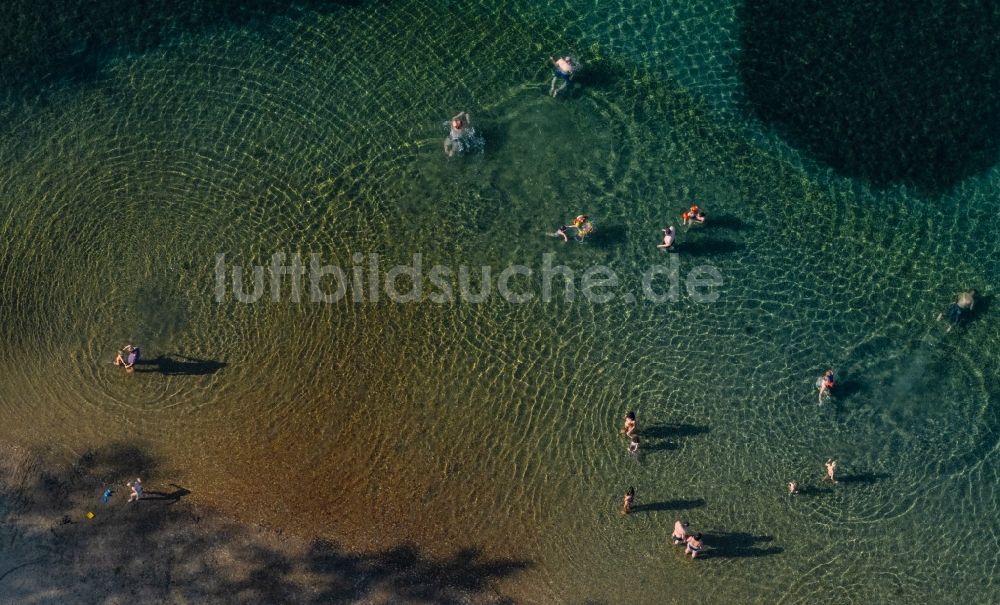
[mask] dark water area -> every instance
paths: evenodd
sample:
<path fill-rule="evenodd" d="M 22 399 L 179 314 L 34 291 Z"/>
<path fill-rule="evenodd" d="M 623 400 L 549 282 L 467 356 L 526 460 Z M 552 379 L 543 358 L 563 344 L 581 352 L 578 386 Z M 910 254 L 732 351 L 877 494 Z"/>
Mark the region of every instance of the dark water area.
<path fill-rule="evenodd" d="M 253 28 L 276 16 L 336 10 L 341 7 L 361 5 L 362 0 L 301 0 L 294 2 L 271 0 L 250 0 L 243 2 L 227 0 L 208 0 L 197 2 L 161 0 L 130 1 L 116 0 L 88 3 L 59 0 L 12 0 L 3 5 L 4 14 L 11 16 L 0 21 L 0 84 L 7 94 L 30 95 L 45 85 L 64 80 L 81 83 L 93 79 L 107 61 L 134 53 L 141 53 L 175 39 L 179 34 L 206 32 L 230 27 Z"/>
<path fill-rule="evenodd" d="M 747 0 L 740 12 L 741 42 L 740 73 L 748 102 L 758 117 L 791 142 L 846 176 L 860 177 L 880 187 L 895 183 L 914 184 L 931 191 L 946 191 L 966 177 L 984 172 L 1000 158 L 1000 10 L 995 2 L 936 2 L 854 1 L 846 2 L 762 0 Z"/>

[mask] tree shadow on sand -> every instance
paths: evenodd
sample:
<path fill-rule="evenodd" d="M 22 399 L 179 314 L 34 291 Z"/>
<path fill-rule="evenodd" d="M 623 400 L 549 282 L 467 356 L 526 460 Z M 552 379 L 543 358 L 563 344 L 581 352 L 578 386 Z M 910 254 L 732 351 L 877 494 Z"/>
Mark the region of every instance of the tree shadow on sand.
<path fill-rule="evenodd" d="M 329 541 L 300 539 L 238 523 L 183 499 L 190 491 L 177 485 L 156 492 L 158 464 L 142 447 L 126 444 L 117 444 L 88 452 L 70 467 L 26 474 L 34 479 L 26 482 L 23 467 L 0 464 L 0 542 L 5 543 L 5 562 L 0 567 L 5 602 L 27 602 L 44 593 L 48 602 L 75 602 L 94 594 L 103 602 L 299 603 L 316 604 L 365 602 L 500 603 L 513 603 L 497 592 L 499 582 L 532 567 L 529 560 L 490 557 L 480 548 L 469 545 L 443 557 L 426 555 L 418 546 L 405 543 L 373 551 L 351 552 Z M 141 475 L 151 496 L 127 505 L 125 495 L 117 492 L 108 504 L 100 504 L 100 495 L 108 485 L 119 485 Z M 96 517 L 87 520 L 84 511 L 96 511 Z M 157 506 L 156 500 L 166 500 L 171 506 Z"/>

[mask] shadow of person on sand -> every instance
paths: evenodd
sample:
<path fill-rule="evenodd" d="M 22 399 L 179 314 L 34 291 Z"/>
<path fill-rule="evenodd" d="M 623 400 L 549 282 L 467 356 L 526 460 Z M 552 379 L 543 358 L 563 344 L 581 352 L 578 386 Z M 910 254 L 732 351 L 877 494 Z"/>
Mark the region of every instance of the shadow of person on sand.
<path fill-rule="evenodd" d="M 673 510 L 683 510 L 701 507 L 705 506 L 706 502 L 704 499 L 698 498 L 699 499 L 683 500 L 663 501 L 645 504 L 634 505 L 630 509 L 632 513 L 639 512 L 649 512 Z"/>
<path fill-rule="evenodd" d="M 153 359 L 141 360 L 136 363 L 136 372 L 158 372 L 164 375 L 202 375 L 213 374 L 228 365 L 223 362 L 193 358 L 177 354 L 163 354 Z"/>
<path fill-rule="evenodd" d="M 703 558 L 742 558 L 767 556 L 781 553 L 784 549 L 780 547 L 761 548 L 754 545 L 758 543 L 767 543 L 773 540 L 773 536 L 755 536 L 751 534 L 742 532 L 718 533 L 710 533 L 704 532 L 702 536 L 705 544 L 711 548 L 704 554 L 699 556 Z"/>
<path fill-rule="evenodd" d="M 176 484 L 171 483 L 170 486 L 176 488 L 170 493 L 159 491 L 145 490 L 144 495 L 140 500 L 156 500 L 167 501 L 168 504 L 172 504 L 177 502 L 182 498 L 190 494 L 190 491 Z"/>

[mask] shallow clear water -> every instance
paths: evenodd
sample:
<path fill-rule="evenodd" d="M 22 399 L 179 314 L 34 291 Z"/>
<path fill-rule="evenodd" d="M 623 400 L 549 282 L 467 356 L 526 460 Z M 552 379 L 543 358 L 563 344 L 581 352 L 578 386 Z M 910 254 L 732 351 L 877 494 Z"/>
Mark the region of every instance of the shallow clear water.
<path fill-rule="evenodd" d="M 155 42 L 106 50 L 92 72 L 73 78 L 54 76 L 10 93 L 3 109 L 0 239 L 0 436 L 66 458 L 111 441 L 138 442 L 163 460 L 158 474 L 183 480 L 196 497 L 237 515 L 362 549 L 381 549 L 409 540 L 440 556 L 471 544 L 492 556 L 531 562 L 525 571 L 496 579 L 499 591 L 524 601 L 697 602 L 990 602 L 998 600 L 998 339 L 989 304 L 1000 258 L 995 234 L 1000 173 L 993 167 L 932 189 L 844 176 L 757 120 L 742 96 L 740 11 L 729 4 L 676 3 L 448 5 L 403 3 L 290 9 L 248 20 L 166 21 Z M 579 271 L 604 263 L 620 276 L 615 301 L 510 304 L 495 295 L 480 304 L 292 303 L 287 286 L 279 303 L 214 301 L 216 253 L 239 265 L 267 264 L 274 252 L 310 254 L 349 269 L 354 253 L 379 254 L 383 270 L 420 252 L 425 266 L 541 266 L 543 253 Z M 709 225 L 681 233 L 678 255 L 682 276 L 698 265 L 714 265 L 725 280 L 717 302 L 628 303 L 623 295 L 641 292 L 641 274 L 666 257 L 655 250 L 660 231 L 695 199 L 708 210 Z M 484 153 L 447 160 L 441 150 L 445 119 L 464 108 L 487 139 Z M 580 88 L 558 101 L 547 97 L 548 55 L 569 50 L 589 65 Z M 947 335 L 933 317 L 967 286 L 988 295 L 976 320 Z M 677 517 L 706 533 L 714 555 L 691 563 L 666 541 Z M 583 246 L 544 236 L 582 211 L 591 214 L 599 231 Z M 117 346 L 139 341 L 150 364 L 128 377 L 110 364 Z M 627 409 L 637 410 L 644 439 L 639 459 L 628 458 L 618 427 Z M 812 382 L 827 366 L 839 369 L 845 393 L 818 407 Z M 837 457 L 844 480 L 836 489 L 822 483 L 823 460 Z M 621 494 L 636 485 L 637 513 L 620 516 Z M 808 489 L 796 499 L 784 494 L 790 478 Z"/>

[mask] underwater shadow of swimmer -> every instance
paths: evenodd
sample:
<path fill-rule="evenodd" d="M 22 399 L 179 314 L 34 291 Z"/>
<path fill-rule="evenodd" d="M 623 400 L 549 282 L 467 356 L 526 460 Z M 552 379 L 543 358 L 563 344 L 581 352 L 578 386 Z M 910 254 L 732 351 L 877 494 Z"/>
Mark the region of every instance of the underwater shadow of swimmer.
<path fill-rule="evenodd" d="M 730 240 L 712 239 L 705 240 L 685 241 L 680 243 L 675 246 L 675 250 L 680 253 L 690 255 L 713 254 L 723 254 L 735 252 L 744 248 L 744 244 L 740 242 Z"/>
<path fill-rule="evenodd" d="M 884 479 L 891 477 L 892 476 L 886 473 L 863 472 L 848 475 L 838 476 L 837 479 L 838 483 L 845 484 L 857 484 L 861 485 L 872 484 Z"/>
<path fill-rule="evenodd" d="M 598 89 L 607 87 L 613 84 L 617 78 L 617 73 L 621 71 L 621 68 L 613 65 L 607 60 L 599 60 L 595 62 L 586 64 L 579 74 L 573 77 L 574 87 L 582 87 Z"/>
<path fill-rule="evenodd" d="M 836 384 L 834 391 L 834 396 L 837 398 L 846 398 L 859 393 L 862 389 L 862 384 L 856 381 L 848 380 Z"/>
<path fill-rule="evenodd" d="M 497 119 L 492 119 L 488 116 L 478 116 L 484 119 L 476 125 L 477 134 L 483 138 L 483 145 L 482 152 L 484 156 L 490 156 L 496 153 L 506 146 L 509 136 L 509 127 L 505 121 Z M 483 121 L 488 125 L 482 126 Z"/>
<path fill-rule="evenodd" d="M 707 219 L 706 226 L 710 226 L 713 228 L 727 229 L 737 231 L 745 229 L 747 225 L 743 220 L 733 215 L 713 215 Z"/>
<path fill-rule="evenodd" d="M 666 451 L 679 449 L 682 444 L 677 441 L 668 441 L 667 438 L 680 438 L 693 436 L 709 432 L 709 428 L 704 426 L 691 425 L 685 424 L 677 425 L 652 425 L 648 427 L 640 428 L 639 432 L 642 437 L 648 439 L 661 439 L 651 444 L 647 441 L 643 448 L 646 452 Z"/>
<path fill-rule="evenodd" d="M 986 314 L 989 310 L 993 299 L 992 295 L 985 295 L 977 293 L 973 309 L 963 312 L 959 325 L 964 324 L 970 324 L 978 321 L 979 317 Z"/>
<path fill-rule="evenodd" d="M 643 437 L 656 438 L 679 437 L 686 437 L 704 434 L 709 432 L 710 428 L 706 426 L 683 424 L 667 425 L 669 424 L 661 424 L 644 427 L 640 427 L 639 434 Z"/>
<path fill-rule="evenodd" d="M 797 488 L 797 495 L 810 497 L 811 496 L 827 495 L 833 493 L 833 488 L 829 487 L 801 486 Z"/>
<path fill-rule="evenodd" d="M 627 239 L 627 233 L 624 227 L 620 225 L 602 226 L 595 230 L 593 234 L 587 237 L 587 240 L 592 241 L 593 244 L 599 247 L 608 248 L 625 243 Z"/>
<path fill-rule="evenodd" d="M 773 537 L 764 535 L 758 536 L 742 532 L 710 534 L 706 532 L 702 535 L 705 545 L 712 547 L 703 554 L 699 554 L 699 558 L 740 558 L 768 556 L 781 553 L 785 550 L 780 547 L 761 548 L 754 545 L 758 543 L 765 543 L 773 541 Z"/>
<path fill-rule="evenodd" d="M 136 363 L 136 372 L 158 372 L 164 375 L 204 375 L 213 374 L 228 365 L 224 362 L 198 359 L 176 354 L 166 354 L 150 360 L 141 360 Z M 152 368 L 141 368 L 137 366 L 156 366 Z"/>
<path fill-rule="evenodd" d="M 637 505 L 630 507 L 630 512 L 649 512 L 675 510 L 686 510 L 706 506 L 706 501 L 702 498 L 697 499 L 683 500 L 663 501 Z"/>

